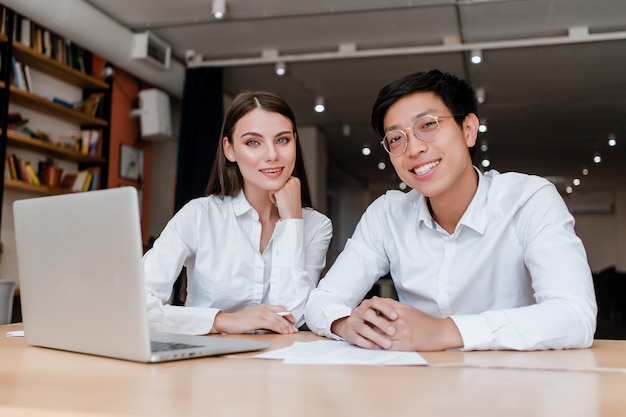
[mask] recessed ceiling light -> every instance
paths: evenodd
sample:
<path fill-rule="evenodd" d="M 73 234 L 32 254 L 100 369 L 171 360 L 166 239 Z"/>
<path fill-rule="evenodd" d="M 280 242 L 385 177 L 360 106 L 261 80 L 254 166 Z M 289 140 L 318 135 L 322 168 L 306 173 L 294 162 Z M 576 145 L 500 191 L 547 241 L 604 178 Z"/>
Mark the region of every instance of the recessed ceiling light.
<path fill-rule="evenodd" d="M 212 14 L 214 18 L 218 19 L 222 19 L 225 17 L 226 11 L 226 0 L 213 0 L 212 9 Z"/>
<path fill-rule="evenodd" d="M 325 110 L 324 97 L 321 96 L 316 98 L 314 110 L 319 113 L 324 112 Z"/>
<path fill-rule="evenodd" d="M 286 72 L 286 66 L 284 62 L 277 62 L 275 66 L 275 73 L 280 76 L 284 75 Z"/>
<path fill-rule="evenodd" d="M 478 64 L 482 62 L 482 51 L 479 49 L 475 49 L 471 51 L 471 56 L 470 58 L 472 63 L 474 64 Z"/>

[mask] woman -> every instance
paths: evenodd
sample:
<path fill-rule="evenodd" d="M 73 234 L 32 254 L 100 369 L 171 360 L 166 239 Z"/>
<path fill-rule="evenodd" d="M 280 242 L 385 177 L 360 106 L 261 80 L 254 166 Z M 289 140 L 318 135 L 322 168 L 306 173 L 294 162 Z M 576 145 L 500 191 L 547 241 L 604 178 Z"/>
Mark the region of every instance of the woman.
<path fill-rule="evenodd" d="M 220 141 L 205 196 L 190 201 L 173 216 L 143 260 L 148 296 L 148 316 L 151 330 L 165 331 L 189 334 L 228 333 L 243 333 L 258 330 L 267 330 L 279 333 L 294 333 L 304 322 L 303 313 L 309 293 L 318 283 L 332 234 L 332 225 L 327 217 L 312 209 L 307 180 L 293 112 L 285 102 L 274 94 L 263 92 L 245 92 L 235 98 L 225 117 Z M 184 266 L 187 274 L 187 290 L 185 306 L 167 305 L 173 284 Z"/>

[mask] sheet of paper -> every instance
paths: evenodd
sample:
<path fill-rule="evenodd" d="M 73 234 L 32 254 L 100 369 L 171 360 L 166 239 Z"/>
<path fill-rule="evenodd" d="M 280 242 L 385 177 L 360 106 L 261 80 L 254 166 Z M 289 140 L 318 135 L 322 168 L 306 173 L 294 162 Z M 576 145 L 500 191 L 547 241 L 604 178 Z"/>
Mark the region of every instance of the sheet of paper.
<path fill-rule="evenodd" d="M 283 360 L 285 364 L 331 364 L 354 365 L 428 365 L 422 356 L 415 352 L 407 352 L 363 349 L 352 345 L 344 341 L 323 340 L 314 342 L 296 342 L 292 346 L 255 355 L 254 358 Z"/>
<path fill-rule="evenodd" d="M 16 331 L 12 331 L 6 332 L 6 337 L 23 337 L 24 335 L 24 331 L 22 330 L 18 330 Z"/>

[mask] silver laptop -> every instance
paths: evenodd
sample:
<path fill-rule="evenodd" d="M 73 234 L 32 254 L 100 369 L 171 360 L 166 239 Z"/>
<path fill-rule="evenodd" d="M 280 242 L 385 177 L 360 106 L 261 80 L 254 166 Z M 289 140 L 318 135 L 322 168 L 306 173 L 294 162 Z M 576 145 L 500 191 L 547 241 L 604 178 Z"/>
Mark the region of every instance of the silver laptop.
<path fill-rule="evenodd" d="M 141 258 L 143 254 L 137 193 L 134 187 L 121 187 L 110 189 L 20 200 L 13 204 L 22 313 L 25 337 L 27 344 L 141 362 L 158 362 L 188 358 L 258 350 L 268 347 L 269 343 L 259 341 L 209 336 L 192 336 L 149 332 L 147 323 L 146 296 Z M 170 349 L 156 351 L 152 347 L 156 344 Z"/>

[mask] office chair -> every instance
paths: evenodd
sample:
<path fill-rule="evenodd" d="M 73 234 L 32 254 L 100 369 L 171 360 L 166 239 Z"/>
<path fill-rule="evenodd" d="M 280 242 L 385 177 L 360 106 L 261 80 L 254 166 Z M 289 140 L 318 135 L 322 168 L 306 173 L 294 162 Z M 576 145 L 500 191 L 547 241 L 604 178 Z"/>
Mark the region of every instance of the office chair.
<path fill-rule="evenodd" d="M 11 323 L 12 318 L 13 304 L 15 289 L 15 281 L 0 279 L 0 324 L 7 324 Z"/>

